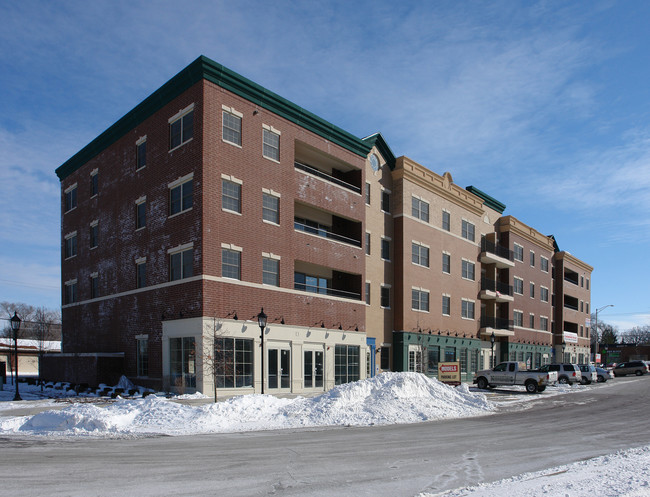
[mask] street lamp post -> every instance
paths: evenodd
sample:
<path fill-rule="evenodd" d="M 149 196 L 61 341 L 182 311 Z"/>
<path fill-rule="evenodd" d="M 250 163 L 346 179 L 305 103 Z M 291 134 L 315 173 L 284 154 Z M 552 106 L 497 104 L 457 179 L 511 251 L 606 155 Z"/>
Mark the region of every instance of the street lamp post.
<path fill-rule="evenodd" d="M 564 363 L 566 360 L 565 356 L 565 352 L 566 344 L 564 340 L 562 342 L 562 358 L 561 363 Z"/>
<path fill-rule="evenodd" d="M 261 389 L 261 393 L 264 394 L 264 354 L 265 356 L 264 349 L 264 331 L 267 324 L 267 315 L 264 313 L 263 306 L 260 313 L 257 316 L 258 322 L 261 332 Z"/>
<path fill-rule="evenodd" d="M 494 362 L 494 353 L 495 335 L 493 331 L 490 338 L 491 346 L 491 353 L 492 367 L 493 369 L 495 365 Z"/>
<path fill-rule="evenodd" d="M 599 350 L 598 323 L 598 315 L 599 311 L 601 311 L 609 307 L 613 307 L 614 305 L 613 304 L 609 304 L 595 310 L 595 338 L 596 336 L 595 347 L 594 362 L 595 364 L 596 360 Z"/>
<path fill-rule="evenodd" d="M 15 394 L 14 401 L 18 401 L 22 400 L 19 393 L 18 376 L 18 345 L 17 347 L 18 332 L 20 328 L 21 320 L 17 315 L 16 311 L 11 319 L 10 318 L 11 327 L 14 337 L 14 351 L 15 369 L 14 367 L 15 375 Z"/>

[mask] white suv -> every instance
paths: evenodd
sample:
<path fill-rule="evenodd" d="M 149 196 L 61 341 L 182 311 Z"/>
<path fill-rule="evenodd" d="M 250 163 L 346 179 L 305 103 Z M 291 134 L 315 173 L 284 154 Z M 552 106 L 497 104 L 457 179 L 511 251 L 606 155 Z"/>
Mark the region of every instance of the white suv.
<path fill-rule="evenodd" d="M 579 367 L 582 375 L 581 380 L 581 384 L 586 385 L 586 384 L 595 383 L 598 381 L 598 374 L 595 367 L 589 364 L 580 364 Z"/>
<path fill-rule="evenodd" d="M 558 373 L 558 383 L 571 385 L 574 383 L 580 383 L 582 376 L 579 366 L 574 364 L 547 364 L 539 368 L 539 370 L 544 372 L 555 371 Z"/>

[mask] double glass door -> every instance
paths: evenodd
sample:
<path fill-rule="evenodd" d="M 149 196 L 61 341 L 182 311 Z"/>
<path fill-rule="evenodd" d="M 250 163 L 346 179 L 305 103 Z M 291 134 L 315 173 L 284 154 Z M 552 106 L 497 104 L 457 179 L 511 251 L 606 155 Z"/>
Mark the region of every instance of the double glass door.
<path fill-rule="evenodd" d="M 290 349 L 275 349 L 271 348 L 267 350 L 268 358 L 268 389 L 290 389 L 291 384 L 290 383 Z"/>
<path fill-rule="evenodd" d="M 304 352 L 304 389 L 323 389 L 323 351 L 308 350 Z"/>

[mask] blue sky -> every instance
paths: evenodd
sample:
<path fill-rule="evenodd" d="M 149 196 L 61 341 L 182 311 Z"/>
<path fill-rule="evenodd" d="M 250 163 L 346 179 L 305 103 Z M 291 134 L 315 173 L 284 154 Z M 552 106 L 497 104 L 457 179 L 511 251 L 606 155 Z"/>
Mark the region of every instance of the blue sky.
<path fill-rule="evenodd" d="M 396 155 L 405 155 L 441 174 L 448 170 L 460 186 L 474 185 L 507 205 L 506 211 L 545 234 L 554 234 L 561 248 L 594 266 L 591 309 L 614 303 L 598 317 L 624 330 L 650 323 L 648 280 L 650 273 L 650 30 L 650 2 L 567 1 L 421 2 L 367 1 L 299 2 L 279 1 L 205 2 L 136 1 L 0 2 L 0 179 L 5 186 L 0 201 L 4 229 L 0 230 L 0 299 L 56 308 L 60 306 L 60 188 L 53 170 L 202 53 L 361 138 L 380 130 Z"/>

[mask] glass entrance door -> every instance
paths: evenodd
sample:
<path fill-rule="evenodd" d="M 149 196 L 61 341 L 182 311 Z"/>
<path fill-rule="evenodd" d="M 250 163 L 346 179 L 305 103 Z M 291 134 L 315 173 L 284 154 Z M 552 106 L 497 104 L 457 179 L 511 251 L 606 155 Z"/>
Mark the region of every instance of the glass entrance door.
<path fill-rule="evenodd" d="M 290 350 L 286 349 L 268 349 L 268 389 L 290 389 Z"/>
<path fill-rule="evenodd" d="M 304 389 L 310 389 L 314 388 L 319 389 L 323 388 L 323 351 L 304 351 Z"/>

